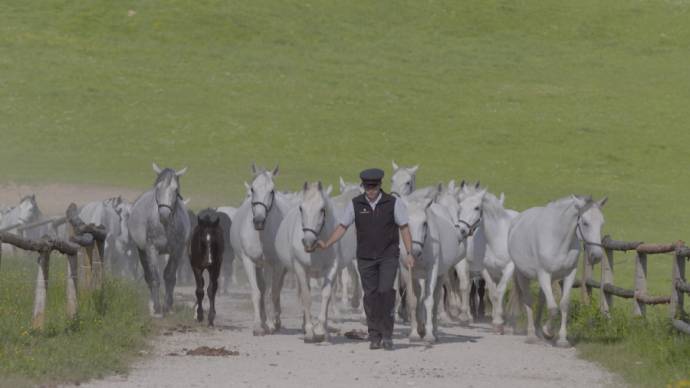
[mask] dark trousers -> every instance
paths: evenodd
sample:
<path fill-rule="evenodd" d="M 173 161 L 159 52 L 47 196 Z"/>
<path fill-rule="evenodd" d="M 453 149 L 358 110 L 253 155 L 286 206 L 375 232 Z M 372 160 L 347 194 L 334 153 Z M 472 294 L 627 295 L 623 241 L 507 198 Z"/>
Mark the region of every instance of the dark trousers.
<path fill-rule="evenodd" d="M 367 259 L 358 259 L 358 269 L 360 274 L 364 296 L 363 300 L 364 308 L 367 319 L 368 332 L 370 340 L 391 339 L 394 325 L 395 291 L 393 287 L 399 264 L 399 258 L 393 258 Z"/>

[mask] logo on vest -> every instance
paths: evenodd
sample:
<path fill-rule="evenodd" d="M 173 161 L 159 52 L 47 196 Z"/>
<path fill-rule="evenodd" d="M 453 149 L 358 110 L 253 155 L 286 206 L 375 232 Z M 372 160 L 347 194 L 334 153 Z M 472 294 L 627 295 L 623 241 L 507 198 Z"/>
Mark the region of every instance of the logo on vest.
<path fill-rule="evenodd" d="M 370 212 L 368 208 L 365 207 L 361 209 L 360 214 L 369 214 Z"/>

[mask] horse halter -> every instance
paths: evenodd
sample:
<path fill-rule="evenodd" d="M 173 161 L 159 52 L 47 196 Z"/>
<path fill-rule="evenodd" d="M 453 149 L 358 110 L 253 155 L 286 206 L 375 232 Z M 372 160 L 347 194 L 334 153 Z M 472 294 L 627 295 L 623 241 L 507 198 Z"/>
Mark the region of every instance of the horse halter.
<path fill-rule="evenodd" d="M 313 234 L 314 236 L 318 238 L 318 237 L 323 230 L 325 226 L 326 222 L 326 213 L 325 209 L 322 209 L 321 212 L 323 216 L 323 220 L 317 232 L 316 230 L 309 228 L 304 228 L 303 226 L 302 231 L 305 232 L 309 232 Z"/>
<path fill-rule="evenodd" d="M 425 245 L 424 241 L 414 240 L 413 238 L 412 243 L 412 245 L 417 244 L 420 248 L 422 250 L 424 249 L 424 245 Z M 428 232 L 428 224 L 426 223 L 424 223 L 424 239 L 426 239 Z"/>
<path fill-rule="evenodd" d="M 579 231 L 579 238 L 582 242 L 585 247 L 590 246 L 596 246 L 601 248 L 605 248 L 602 243 L 597 243 L 589 241 L 585 238 L 581 228 L 580 222 L 582 218 L 580 214 L 577 219 L 576 230 L 576 235 Z"/>
<path fill-rule="evenodd" d="M 252 201 L 251 204 L 252 208 L 255 206 L 263 206 L 266 212 L 266 216 L 268 214 L 272 208 L 275 201 L 275 191 L 271 191 L 271 201 L 270 206 L 268 206 L 264 203 L 260 201 Z"/>
<path fill-rule="evenodd" d="M 483 210 L 480 210 L 480 214 L 476 221 L 474 223 L 470 224 L 467 222 L 458 218 L 458 223 L 455 224 L 455 227 L 459 229 L 460 225 L 462 224 L 468 227 L 468 235 L 465 237 L 471 237 L 475 233 L 479 226 L 482 218 L 483 216 Z"/>
<path fill-rule="evenodd" d="M 158 203 L 158 201 L 157 196 L 155 199 L 157 204 L 157 208 L 159 209 L 163 208 L 167 208 L 170 210 L 171 214 L 174 214 L 176 209 L 176 206 L 174 206 L 166 204 L 162 204 Z M 176 194 L 176 198 L 180 200 L 183 200 L 182 196 L 178 193 Z"/>

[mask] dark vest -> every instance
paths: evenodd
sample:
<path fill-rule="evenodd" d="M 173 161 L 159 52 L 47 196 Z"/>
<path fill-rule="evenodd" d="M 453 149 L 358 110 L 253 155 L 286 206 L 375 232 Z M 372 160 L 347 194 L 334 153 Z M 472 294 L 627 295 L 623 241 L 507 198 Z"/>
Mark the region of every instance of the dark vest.
<path fill-rule="evenodd" d="M 375 210 L 371 208 L 365 194 L 359 195 L 353 199 L 357 240 L 357 257 L 362 259 L 395 258 L 399 257 L 399 228 L 395 221 L 394 212 L 396 198 L 381 191 L 382 196 L 377 204 Z"/>

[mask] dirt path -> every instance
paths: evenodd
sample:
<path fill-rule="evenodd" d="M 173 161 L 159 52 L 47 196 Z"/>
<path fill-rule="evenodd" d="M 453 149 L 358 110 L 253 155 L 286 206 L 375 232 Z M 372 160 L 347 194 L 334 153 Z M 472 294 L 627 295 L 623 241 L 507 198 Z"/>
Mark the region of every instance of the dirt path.
<path fill-rule="evenodd" d="M 90 387 L 229 387 L 429 387 L 580 387 L 621 386 L 620 380 L 592 363 L 577 359 L 575 349 L 561 349 L 545 345 L 526 345 L 522 336 L 494 335 L 487 325 L 476 325 L 468 329 L 449 324 L 441 327 L 440 342 L 431 347 L 418 343 L 409 343 L 406 337 L 409 327 L 397 323 L 395 333 L 396 349 L 391 352 L 369 350 L 367 342 L 347 339 L 341 333 L 354 329 L 363 329 L 356 314 L 350 312 L 344 315 L 344 320 L 333 325 L 336 330 L 330 343 L 306 344 L 302 341 L 295 290 L 284 290 L 284 329 L 280 334 L 254 338 L 251 333 L 252 311 L 248 293 L 243 289 L 236 289 L 229 295 L 218 298 L 217 328 L 212 329 L 190 322 L 190 328 L 180 327 L 157 339 L 151 355 L 133 368 L 128 376 L 115 376 L 83 385 Z M 220 347 L 239 354 L 218 357 L 185 355 L 187 351 L 201 346 Z M 191 301 L 192 288 L 182 288 L 178 300 Z"/>

